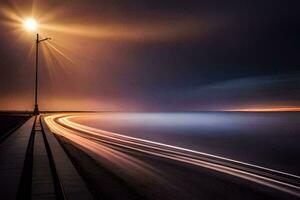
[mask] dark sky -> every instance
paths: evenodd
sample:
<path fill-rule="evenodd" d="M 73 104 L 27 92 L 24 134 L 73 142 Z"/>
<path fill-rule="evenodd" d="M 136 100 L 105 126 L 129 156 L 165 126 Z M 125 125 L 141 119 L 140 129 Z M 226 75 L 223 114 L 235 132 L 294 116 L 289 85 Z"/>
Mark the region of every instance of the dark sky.
<path fill-rule="evenodd" d="M 0 2 L 0 95 L 0 109 L 31 109 L 33 105 L 34 73 L 34 53 L 33 49 L 34 34 L 25 32 L 22 28 L 22 19 L 33 16 L 42 24 L 38 32 L 43 36 L 52 38 L 51 42 L 42 44 L 40 66 L 40 105 L 42 110 L 113 110 L 148 111 L 177 110 L 220 110 L 244 108 L 279 107 L 300 107 L 300 2 L 284 0 L 254 0 L 220 1 L 208 0 L 186 1 L 166 0 L 162 1 L 138 0 L 64 0 L 46 1 L 8 0 Z"/>

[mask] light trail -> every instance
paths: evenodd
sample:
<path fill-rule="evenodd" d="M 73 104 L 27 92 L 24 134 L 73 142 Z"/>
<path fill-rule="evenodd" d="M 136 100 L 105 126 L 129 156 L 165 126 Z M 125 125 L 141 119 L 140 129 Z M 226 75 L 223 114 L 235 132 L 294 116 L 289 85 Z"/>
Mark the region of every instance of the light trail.
<path fill-rule="evenodd" d="M 145 164 L 111 147 L 116 147 L 135 151 L 159 157 L 202 167 L 241 178 L 263 185 L 300 197 L 300 177 L 295 175 L 268 168 L 255 165 L 214 155 L 179 147 L 151 141 L 123 135 L 90 127 L 72 122 L 72 119 L 83 116 L 83 114 L 72 114 L 74 115 L 59 114 L 45 117 L 45 121 L 53 133 L 58 134 L 70 140 L 80 147 L 89 151 L 97 155 L 105 156 L 106 159 L 114 160 L 114 159 L 122 161 L 122 165 L 132 165 L 127 167 L 134 171 L 132 167 L 139 167 L 140 171 L 148 168 L 148 174 L 154 171 L 150 166 L 145 166 Z"/>

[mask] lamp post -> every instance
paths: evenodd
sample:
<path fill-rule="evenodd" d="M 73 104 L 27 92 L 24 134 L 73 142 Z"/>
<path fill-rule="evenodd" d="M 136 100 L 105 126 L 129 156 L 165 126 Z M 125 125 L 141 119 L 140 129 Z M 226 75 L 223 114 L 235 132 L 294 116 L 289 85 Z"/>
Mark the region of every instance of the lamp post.
<path fill-rule="evenodd" d="M 39 39 L 39 35 L 37 32 L 36 39 L 36 58 L 35 73 L 36 71 L 35 76 L 35 99 L 34 114 L 37 115 L 39 114 L 38 101 L 38 53 L 39 55 L 38 48 L 40 43 L 46 41 L 46 40 L 50 40 L 52 38 L 49 38 Z"/>
<path fill-rule="evenodd" d="M 52 38 L 48 38 L 40 39 L 38 32 L 36 35 L 36 48 L 35 71 L 35 101 L 34 110 L 34 114 L 37 115 L 39 114 L 38 101 L 38 61 L 39 49 L 39 45 L 42 41 L 43 42 L 47 40 L 49 40 Z M 31 18 L 28 19 L 24 21 L 24 26 L 28 32 L 29 31 L 32 32 L 37 30 L 38 23 L 33 19 Z"/>

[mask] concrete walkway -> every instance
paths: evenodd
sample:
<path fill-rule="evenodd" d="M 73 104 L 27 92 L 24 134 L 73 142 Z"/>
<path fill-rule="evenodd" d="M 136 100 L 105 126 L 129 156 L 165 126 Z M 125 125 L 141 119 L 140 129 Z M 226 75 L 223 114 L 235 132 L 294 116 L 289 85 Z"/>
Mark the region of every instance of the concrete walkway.
<path fill-rule="evenodd" d="M 43 137 L 43 133 L 39 122 L 40 118 L 38 116 L 37 121 L 35 125 L 35 137 L 34 141 L 33 162 L 32 185 L 31 199 L 37 199 L 35 200 L 44 199 L 56 199 L 55 185 L 52 176 L 48 155 Z"/>
<path fill-rule="evenodd" d="M 11 199 L 68 199 L 72 200 L 83 199 L 93 199 L 92 195 L 81 178 L 67 155 L 53 134 L 49 129 L 41 116 L 37 116 L 37 118 L 33 117 L 3 141 L 0 145 L 0 199 L 10 200 Z"/>
<path fill-rule="evenodd" d="M 1 184 L 0 193 L 0 199 L 16 199 L 18 192 L 18 187 L 21 180 L 21 177 L 28 144 L 29 140 L 32 130 L 35 118 L 32 117 L 22 126 L 13 133 L 5 140 L 0 144 L 0 180 Z"/>

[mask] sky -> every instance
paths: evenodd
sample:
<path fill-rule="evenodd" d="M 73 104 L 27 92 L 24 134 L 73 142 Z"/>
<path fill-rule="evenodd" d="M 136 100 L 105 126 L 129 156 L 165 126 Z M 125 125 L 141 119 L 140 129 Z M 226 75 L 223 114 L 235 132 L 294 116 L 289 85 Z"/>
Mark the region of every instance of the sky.
<path fill-rule="evenodd" d="M 138 0 L 48 0 L 1 0 L 0 8 L 0 110 L 31 110 L 34 103 L 34 45 L 35 33 L 29 33 L 24 30 L 22 23 L 27 17 L 34 17 L 40 24 L 38 31 L 41 37 L 52 37 L 51 41 L 41 43 L 39 69 L 39 105 L 41 110 L 86 110 L 109 111 L 189 111 L 267 109 L 300 109 L 300 21 L 299 2 L 286 0 L 266 0 L 262 1 L 250 0 L 230 0 L 224 1 L 208 0 L 186 1 L 166 0 L 162 1 Z"/>

